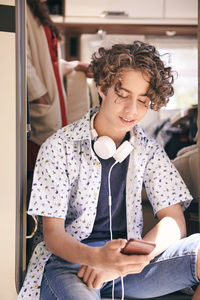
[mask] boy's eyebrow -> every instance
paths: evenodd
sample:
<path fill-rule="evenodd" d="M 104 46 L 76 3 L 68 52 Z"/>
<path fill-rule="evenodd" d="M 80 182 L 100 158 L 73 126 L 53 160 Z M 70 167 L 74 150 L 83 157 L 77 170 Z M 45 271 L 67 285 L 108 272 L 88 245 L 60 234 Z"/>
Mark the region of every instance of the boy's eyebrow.
<path fill-rule="evenodd" d="M 131 91 L 123 87 L 120 88 L 120 89 L 125 91 L 129 93 L 131 93 Z"/>
<path fill-rule="evenodd" d="M 131 93 L 131 91 L 123 87 L 120 88 L 120 89 L 125 91 L 129 93 Z M 145 94 L 141 94 L 140 96 L 148 97 L 146 92 Z"/>

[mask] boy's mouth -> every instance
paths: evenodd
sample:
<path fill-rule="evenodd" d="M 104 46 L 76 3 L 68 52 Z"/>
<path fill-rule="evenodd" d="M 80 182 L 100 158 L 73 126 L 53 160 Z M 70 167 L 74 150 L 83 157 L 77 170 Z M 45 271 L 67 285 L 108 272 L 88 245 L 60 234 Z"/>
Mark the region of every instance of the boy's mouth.
<path fill-rule="evenodd" d="M 134 124 L 136 120 L 135 119 L 131 119 L 122 117 L 120 117 L 120 119 L 123 123 L 128 124 Z"/>

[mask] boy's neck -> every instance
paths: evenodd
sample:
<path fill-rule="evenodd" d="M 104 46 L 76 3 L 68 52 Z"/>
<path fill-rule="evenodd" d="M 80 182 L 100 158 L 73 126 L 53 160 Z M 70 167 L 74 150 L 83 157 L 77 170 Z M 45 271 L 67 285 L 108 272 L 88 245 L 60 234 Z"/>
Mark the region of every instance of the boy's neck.
<path fill-rule="evenodd" d="M 96 116 L 94 120 L 94 127 L 97 132 L 98 136 L 107 136 L 111 138 L 112 138 L 116 145 L 117 148 L 120 145 L 124 138 L 126 134 L 126 132 L 124 133 L 120 133 L 116 130 L 113 128 L 109 128 L 111 127 L 107 126 L 106 121 L 102 116 L 100 112 L 96 115 Z"/>

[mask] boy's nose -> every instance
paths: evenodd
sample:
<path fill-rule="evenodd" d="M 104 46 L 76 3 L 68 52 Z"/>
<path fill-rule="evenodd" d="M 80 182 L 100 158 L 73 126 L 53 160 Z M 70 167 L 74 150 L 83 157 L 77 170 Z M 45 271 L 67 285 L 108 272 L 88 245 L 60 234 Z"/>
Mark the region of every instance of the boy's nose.
<path fill-rule="evenodd" d="M 138 112 L 138 107 L 137 100 L 133 99 L 129 99 L 131 100 L 127 101 L 125 109 L 126 111 L 134 115 L 136 115 Z"/>

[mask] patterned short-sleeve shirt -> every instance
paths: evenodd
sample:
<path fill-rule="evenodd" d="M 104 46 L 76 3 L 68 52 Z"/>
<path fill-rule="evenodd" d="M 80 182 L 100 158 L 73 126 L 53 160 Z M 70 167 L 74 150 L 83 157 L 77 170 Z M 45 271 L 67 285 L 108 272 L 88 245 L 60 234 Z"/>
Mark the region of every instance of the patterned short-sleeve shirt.
<path fill-rule="evenodd" d="M 41 146 L 35 168 L 31 197 L 28 213 L 32 215 L 53 217 L 65 219 L 65 230 L 69 233 L 76 239 L 80 241 L 87 238 L 91 234 L 95 219 L 99 193 L 101 182 L 101 165 L 91 146 L 90 127 L 90 116 L 99 109 L 97 107 L 86 114 L 82 119 L 59 130 L 52 136 Z M 126 206 L 127 234 L 128 238 L 134 237 L 140 239 L 142 232 L 143 224 L 141 194 L 143 183 L 145 186 L 148 197 L 155 214 L 161 209 L 180 202 L 184 208 L 188 207 L 192 199 L 190 194 L 178 172 L 164 151 L 154 139 L 147 137 L 143 130 L 137 124 L 131 133 L 131 141 L 134 146 L 130 156 L 126 182 Z M 17 299 L 28 299 L 39 300 L 40 294 L 40 286 L 45 265 L 51 254 L 46 248 L 43 241 L 36 246 L 29 264 L 23 286 Z"/>

